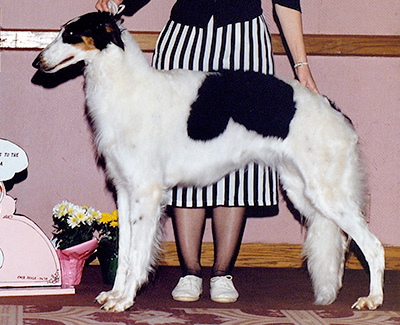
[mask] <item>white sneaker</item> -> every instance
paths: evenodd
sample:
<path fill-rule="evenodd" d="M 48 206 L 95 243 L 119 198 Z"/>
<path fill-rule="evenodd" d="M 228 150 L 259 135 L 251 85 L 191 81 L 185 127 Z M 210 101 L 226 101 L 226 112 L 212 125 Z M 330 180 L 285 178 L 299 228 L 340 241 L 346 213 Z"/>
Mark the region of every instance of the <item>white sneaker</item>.
<path fill-rule="evenodd" d="M 229 303 L 234 302 L 239 298 L 239 294 L 235 288 L 232 280 L 233 278 L 230 274 L 225 276 L 218 276 L 210 278 L 210 290 L 211 300 L 221 303 Z"/>
<path fill-rule="evenodd" d="M 199 300 L 200 296 L 202 292 L 202 278 L 192 275 L 188 275 L 179 279 L 178 283 L 174 289 L 171 294 L 172 294 L 173 299 L 177 301 L 192 302 Z"/>

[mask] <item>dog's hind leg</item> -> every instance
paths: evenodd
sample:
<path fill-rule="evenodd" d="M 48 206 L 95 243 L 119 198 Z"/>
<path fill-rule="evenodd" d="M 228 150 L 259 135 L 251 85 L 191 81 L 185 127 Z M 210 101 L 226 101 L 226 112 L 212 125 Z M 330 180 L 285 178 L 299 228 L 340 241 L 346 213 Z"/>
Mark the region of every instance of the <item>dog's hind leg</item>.
<path fill-rule="evenodd" d="M 305 194 L 305 183 L 300 171 L 297 166 L 293 163 L 286 161 L 279 168 L 280 179 L 288 197 L 297 209 L 306 219 L 307 233 L 306 239 L 303 248 L 303 255 L 307 260 L 307 264 L 313 285 L 316 300 L 316 304 L 320 304 L 324 305 L 332 303 L 336 298 L 339 290 L 342 284 L 342 280 L 346 243 L 344 235 L 338 226 L 333 222 L 322 216 L 314 207 L 310 200 Z"/>
<path fill-rule="evenodd" d="M 357 234 L 353 233 L 352 237 L 359 246 L 365 257 L 368 263 L 370 272 L 370 291 L 368 297 L 360 297 L 352 306 L 352 308 L 374 310 L 383 304 L 383 285 L 385 261 L 384 254 L 384 249 L 380 241 L 371 233 L 367 227 L 360 226 L 361 232 Z"/>
<path fill-rule="evenodd" d="M 362 309 L 367 308 L 372 310 L 380 306 L 383 302 L 383 276 L 385 263 L 384 258 L 384 250 L 382 245 L 375 235 L 370 231 L 362 213 L 363 209 L 365 188 L 361 163 L 358 157 L 357 148 L 350 145 L 345 149 L 330 157 L 332 167 L 332 173 L 338 175 L 335 177 L 320 177 L 313 175 L 308 180 L 308 195 L 313 204 L 322 215 L 334 223 L 351 238 L 356 242 L 364 255 L 369 266 L 370 274 L 370 291 L 369 296 L 360 298 L 353 306 L 353 308 Z M 318 171 L 320 175 L 329 174 L 328 169 Z"/>
<path fill-rule="evenodd" d="M 346 149 L 332 153 L 321 149 L 319 156 L 310 156 L 307 161 L 317 161 L 312 168 L 303 163 L 301 168 L 305 182 L 304 194 L 317 213 L 309 215 L 311 236 L 318 234 L 322 241 L 318 244 L 322 246 L 325 237 L 337 244 L 334 249 L 329 248 L 329 254 L 342 255 L 343 246 L 340 242 L 340 233 L 331 223 L 336 225 L 357 243 L 365 257 L 370 269 L 370 291 L 369 296 L 360 298 L 352 307 L 359 309 L 375 309 L 381 305 L 383 301 L 384 250 L 382 244 L 370 231 L 362 213 L 363 203 L 364 183 L 361 164 L 359 160 L 356 147 L 349 145 Z M 328 303 L 329 299 L 320 298 L 324 282 L 330 279 L 325 279 L 317 265 L 322 265 L 323 261 L 315 266 L 310 267 L 315 270 L 313 277 L 317 276 L 320 280 L 312 280 L 318 286 L 314 288 L 317 296 L 317 302 Z M 323 255 L 319 257 L 328 264 L 333 263 L 335 270 L 340 263 L 334 263 L 334 258 L 327 259 L 329 255 Z M 329 164 L 318 163 L 318 158 L 323 156 Z M 318 242 L 311 237 L 313 244 L 306 243 L 306 247 L 313 247 Z M 329 220 L 324 222 L 323 217 Z"/>
<path fill-rule="evenodd" d="M 357 244 L 364 255 L 369 267 L 370 275 L 370 291 L 368 296 L 359 298 L 357 302 L 351 307 L 358 309 L 368 309 L 373 310 L 379 307 L 383 302 L 383 279 L 385 263 L 384 254 L 384 249 L 381 243 L 373 233 L 368 228 L 367 224 L 357 206 L 352 208 L 350 204 L 348 209 L 344 210 L 340 217 L 333 219 Z"/>

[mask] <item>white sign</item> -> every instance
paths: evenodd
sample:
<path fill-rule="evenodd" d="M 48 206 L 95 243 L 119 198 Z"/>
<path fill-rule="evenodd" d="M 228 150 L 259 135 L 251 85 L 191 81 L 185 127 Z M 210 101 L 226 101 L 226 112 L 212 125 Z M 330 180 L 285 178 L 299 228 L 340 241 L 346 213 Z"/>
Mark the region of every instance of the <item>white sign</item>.
<path fill-rule="evenodd" d="M 0 139 L 0 181 L 4 181 L 9 180 L 13 178 L 15 174 L 24 171 L 28 166 L 28 158 L 24 150 L 17 145 L 9 141 L 4 139 Z"/>

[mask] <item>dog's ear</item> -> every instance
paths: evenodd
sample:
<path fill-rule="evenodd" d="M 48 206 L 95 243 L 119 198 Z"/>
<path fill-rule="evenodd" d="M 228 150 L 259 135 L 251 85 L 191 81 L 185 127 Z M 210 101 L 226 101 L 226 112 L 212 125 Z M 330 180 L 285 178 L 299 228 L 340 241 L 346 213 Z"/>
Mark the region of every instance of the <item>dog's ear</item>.
<path fill-rule="evenodd" d="M 124 50 L 124 44 L 121 37 L 121 33 L 122 29 L 121 29 L 120 25 L 118 25 L 117 21 L 113 21 L 112 24 L 107 24 L 106 27 L 106 31 L 109 31 L 111 40 L 112 42 L 113 43 L 118 46 L 122 49 Z M 120 21 L 122 25 L 122 18 Z"/>
<path fill-rule="evenodd" d="M 124 44 L 121 37 L 121 30 L 117 23 L 114 17 L 110 16 L 110 14 L 103 12 L 105 13 L 100 13 L 103 17 L 96 24 L 93 29 L 93 37 L 94 43 L 97 48 L 101 50 L 107 47 L 108 44 L 112 43 L 118 46 L 122 49 L 124 49 Z"/>

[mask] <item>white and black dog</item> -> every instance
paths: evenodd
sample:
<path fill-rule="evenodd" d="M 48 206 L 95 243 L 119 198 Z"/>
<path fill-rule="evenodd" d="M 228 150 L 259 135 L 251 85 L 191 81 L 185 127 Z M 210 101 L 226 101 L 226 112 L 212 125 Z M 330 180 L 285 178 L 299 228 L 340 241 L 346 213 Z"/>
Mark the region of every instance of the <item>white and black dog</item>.
<path fill-rule="evenodd" d="M 97 300 L 107 310 L 122 311 L 132 306 L 138 289 L 146 282 L 159 251 L 160 235 L 160 220 L 166 191 L 177 184 L 187 186 L 205 186 L 217 181 L 226 174 L 252 161 L 274 167 L 278 170 L 282 185 L 295 207 L 306 219 L 307 235 L 304 250 L 312 280 L 317 304 L 328 304 L 334 301 L 341 287 L 347 238 L 345 233 L 357 243 L 369 264 L 370 276 L 370 292 L 368 297 L 359 298 L 353 307 L 358 309 L 379 307 L 383 301 L 384 250 L 378 239 L 369 231 L 363 216 L 365 189 L 365 177 L 358 147 L 358 138 L 350 121 L 325 98 L 308 90 L 295 80 L 285 82 L 272 76 L 251 72 L 221 72 L 211 73 L 180 70 L 159 71 L 151 67 L 128 31 L 123 29 L 108 13 L 89 13 L 67 23 L 54 41 L 39 54 L 33 65 L 44 72 L 52 73 L 83 60 L 85 61 L 85 88 L 88 114 L 92 122 L 98 153 L 105 158 L 107 175 L 116 187 L 120 229 L 118 270 L 113 290 L 98 295 Z"/>

